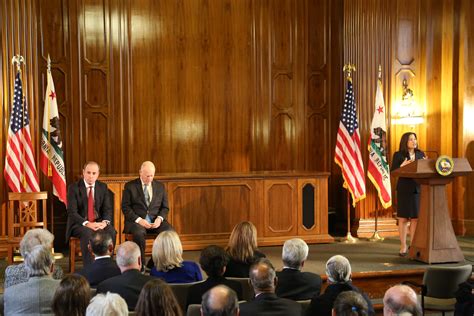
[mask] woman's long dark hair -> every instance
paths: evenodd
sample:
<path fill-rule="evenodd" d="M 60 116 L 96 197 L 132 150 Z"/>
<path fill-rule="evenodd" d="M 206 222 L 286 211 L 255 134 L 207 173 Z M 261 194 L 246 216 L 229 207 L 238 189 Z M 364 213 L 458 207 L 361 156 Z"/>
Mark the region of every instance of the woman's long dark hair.
<path fill-rule="evenodd" d="M 182 311 L 169 285 L 161 279 L 154 279 L 147 282 L 141 291 L 135 310 L 137 316 L 182 316 Z"/>
<path fill-rule="evenodd" d="M 89 284 L 83 276 L 72 274 L 71 275 L 67 275 L 61 280 L 60 284 L 56 290 L 53 300 L 52 309 L 56 316 L 80 316 L 85 315 L 86 310 L 91 298 L 91 293 Z"/>
<path fill-rule="evenodd" d="M 399 150 L 404 156 L 408 157 L 409 153 L 407 145 L 410 135 L 414 135 L 416 140 L 417 140 L 417 136 L 416 133 L 412 132 L 407 132 L 402 135 L 399 146 Z M 418 146 L 415 148 L 415 152 L 419 151 Z"/>

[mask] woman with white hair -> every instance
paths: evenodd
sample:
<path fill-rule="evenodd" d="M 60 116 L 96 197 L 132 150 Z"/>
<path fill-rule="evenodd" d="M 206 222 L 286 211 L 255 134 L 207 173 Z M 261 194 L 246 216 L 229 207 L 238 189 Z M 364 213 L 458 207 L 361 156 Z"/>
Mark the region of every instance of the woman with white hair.
<path fill-rule="evenodd" d="M 150 275 L 164 279 L 168 283 L 189 283 L 203 280 L 202 279 L 202 273 L 197 263 L 190 261 L 184 261 L 182 257 L 183 251 L 181 242 L 177 233 L 172 230 L 161 232 L 158 236 L 157 236 L 153 244 L 152 253 L 152 258 L 155 266 L 150 270 Z"/>
<path fill-rule="evenodd" d="M 20 243 L 20 252 L 22 257 L 26 258 L 27 256 L 35 246 L 40 245 L 47 247 L 51 250 L 53 245 L 54 235 L 47 230 L 38 228 L 39 229 L 32 229 L 27 231 L 23 237 Z M 26 282 L 28 279 L 28 273 L 26 268 L 25 263 L 21 263 L 17 265 L 11 265 L 6 268 L 5 272 L 5 276 L 4 289 L 9 287 L 17 284 Z M 61 280 L 63 276 L 63 271 L 60 266 L 55 265 L 53 270 L 52 277 L 57 280 Z"/>
<path fill-rule="evenodd" d="M 120 316 L 128 316 L 129 314 L 128 307 L 126 301 L 118 294 L 108 292 L 105 294 L 100 293 L 93 297 L 91 301 L 86 310 L 86 316 L 107 316 L 111 315 Z"/>
<path fill-rule="evenodd" d="M 374 309 L 368 296 L 352 284 L 351 279 L 351 274 L 352 274 L 350 262 L 346 257 L 339 255 L 335 255 L 328 260 L 326 264 L 326 273 L 329 284 L 325 291 L 322 295 L 313 297 L 309 306 L 306 312 L 307 316 L 312 315 L 331 316 L 334 302 L 339 294 L 346 291 L 355 291 L 361 294 L 367 302 L 368 305 L 369 315 L 375 315 Z"/>

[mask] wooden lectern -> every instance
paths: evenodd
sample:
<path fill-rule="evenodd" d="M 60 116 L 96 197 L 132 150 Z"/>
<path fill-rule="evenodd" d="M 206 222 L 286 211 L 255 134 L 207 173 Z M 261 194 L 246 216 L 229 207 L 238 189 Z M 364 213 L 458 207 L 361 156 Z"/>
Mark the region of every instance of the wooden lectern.
<path fill-rule="evenodd" d="M 464 257 L 458 245 L 449 214 L 446 193 L 446 185 L 454 180 L 455 177 L 467 175 L 473 171 L 467 159 L 463 158 L 454 158 L 454 171 L 448 176 L 443 176 L 438 174 L 435 168 L 436 160 L 432 159 L 418 160 L 392 172 L 392 176 L 399 177 L 412 178 L 421 185 L 420 206 L 420 210 L 416 232 L 411 244 L 409 252 L 409 258 L 428 263 L 434 263 L 457 262 L 464 261 Z"/>

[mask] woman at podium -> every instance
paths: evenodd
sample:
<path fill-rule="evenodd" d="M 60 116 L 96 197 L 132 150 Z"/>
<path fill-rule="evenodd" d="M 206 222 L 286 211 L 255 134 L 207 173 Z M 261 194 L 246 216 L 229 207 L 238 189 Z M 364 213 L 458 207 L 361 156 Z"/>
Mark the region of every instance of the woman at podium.
<path fill-rule="evenodd" d="M 400 240 L 400 248 L 399 255 L 403 257 L 407 256 L 408 250 L 406 240 L 408 225 L 409 224 L 410 235 L 411 241 L 415 233 L 419 211 L 420 199 L 420 185 L 416 183 L 414 179 L 399 177 L 397 184 L 397 206 L 398 228 Z M 411 132 L 407 132 L 402 135 L 398 151 L 394 153 L 392 161 L 392 171 L 411 163 L 419 159 L 426 159 L 425 153 L 417 148 L 417 137 L 415 133 Z"/>

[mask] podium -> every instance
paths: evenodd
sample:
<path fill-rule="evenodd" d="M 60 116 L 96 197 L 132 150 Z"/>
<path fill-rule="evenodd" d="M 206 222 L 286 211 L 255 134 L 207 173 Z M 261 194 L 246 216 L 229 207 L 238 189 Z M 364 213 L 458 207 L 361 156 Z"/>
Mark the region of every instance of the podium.
<path fill-rule="evenodd" d="M 454 170 L 450 175 L 446 176 L 439 175 L 436 171 L 435 166 L 436 160 L 432 159 L 417 160 L 392 172 L 392 176 L 399 177 L 412 178 L 421 185 L 420 206 L 420 211 L 415 236 L 411 236 L 412 240 L 409 252 L 409 258 L 431 264 L 432 263 L 460 262 L 465 260 L 457 241 L 449 214 L 447 200 L 446 185 L 453 181 L 455 177 L 467 175 L 473 171 L 466 158 L 454 158 Z"/>

